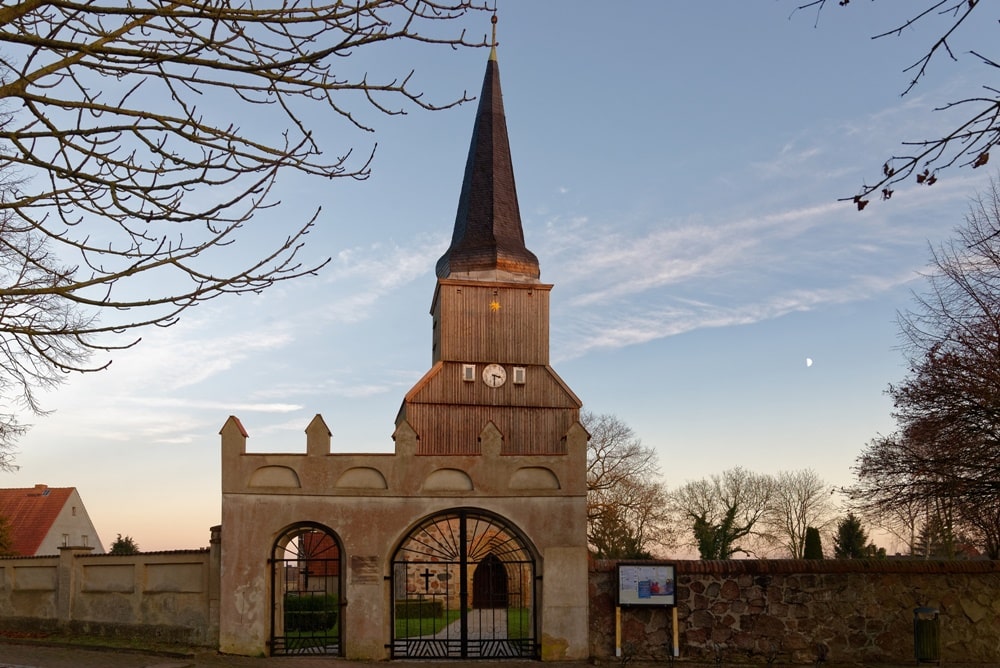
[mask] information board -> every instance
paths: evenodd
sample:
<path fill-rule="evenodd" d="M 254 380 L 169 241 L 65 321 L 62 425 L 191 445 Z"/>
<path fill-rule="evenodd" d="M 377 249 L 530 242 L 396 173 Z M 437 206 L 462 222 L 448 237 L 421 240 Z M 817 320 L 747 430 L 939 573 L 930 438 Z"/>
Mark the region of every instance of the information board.
<path fill-rule="evenodd" d="M 618 606 L 630 605 L 669 606 L 675 605 L 675 566 L 671 564 L 618 564 L 617 569 L 618 593 Z"/>

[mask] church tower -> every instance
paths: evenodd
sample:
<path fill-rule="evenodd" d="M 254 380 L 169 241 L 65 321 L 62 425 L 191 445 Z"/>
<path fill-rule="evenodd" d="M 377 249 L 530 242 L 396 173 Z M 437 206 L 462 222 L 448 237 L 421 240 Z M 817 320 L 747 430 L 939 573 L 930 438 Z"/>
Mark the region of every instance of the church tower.
<path fill-rule="evenodd" d="M 549 298 L 552 285 L 541 283 L 538 259 L 525 245 L 506 125 L 495 47 L 488 61 L 467 160 L 451 244 L 436 264 L 437 283 L 431 309 L 433 320 L 432 368 L 407 394 L 397 419 L 397 426 L 405 420 L 418 436 L 417 455 L 480 455 L 480 435 L 489 422 L 499 430 L 502 440 L 501 455 L 566 455 L 565 433 L 578 421 L 581 402 L 549 365 Z"/>

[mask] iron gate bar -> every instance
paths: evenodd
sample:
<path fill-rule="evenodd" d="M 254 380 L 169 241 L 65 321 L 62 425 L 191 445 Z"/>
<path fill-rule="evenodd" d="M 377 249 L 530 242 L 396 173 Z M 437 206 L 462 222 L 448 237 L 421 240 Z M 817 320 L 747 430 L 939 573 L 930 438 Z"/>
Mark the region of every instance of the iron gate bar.
<path fill-rule="evenodd" d="M 391 658 L 479 659 L 537 659 L 540 653 L 537 638 L 537 580 L 533 555 L 514 527 L 490 513 L 473 509 L 457 509 L 426 518 L 404 539 L 392 561 L 391 573 L 393 604 Z M 475 579 L 479 581 L 481 601 L 469 594 Z M 438 578 L 433 589 L 430 585 L 432 574 L 429 569 L 436 569 Z M 452 586 L 458 568 L 457 587 Z M 448 622 L 453 614 L 458 616 L 454 622 Z"/>
<path fill-rule="evenodd" d="M 342 646 L 343 621 L 342 572 L 342 551 L 337 537 L 332 531 L 316 524 L 301 524 L 289 528 L 275 541 L 269 563 L 271 567 L 271 636 L 269 643 L 271 655 L 303 654 L 340 655 Z M 297 604 L 294 610 L 289 607 L 293 600 Z M 293 629 L 299 631 L 298 636 L 290 633 Z"/>

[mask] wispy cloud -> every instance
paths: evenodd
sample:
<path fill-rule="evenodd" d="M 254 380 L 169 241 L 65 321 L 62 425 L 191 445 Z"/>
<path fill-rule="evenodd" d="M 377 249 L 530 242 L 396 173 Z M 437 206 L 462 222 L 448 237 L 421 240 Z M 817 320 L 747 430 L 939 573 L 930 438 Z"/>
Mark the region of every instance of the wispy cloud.
<path fill-rule="evenodd" d="M 817 146 L 800 147 L 793 142 L 789 142 L 782 146 L 778 153 L 765 161 L 756 161 L 750 164 L 751 170 L 755 171 L 759 177 L 767 179 L 779 178 L 786 178 L 788 174 L 800 168 L 804 165 L 812 163 L 823 154 L 823 149 Z"/>
<path fill-rule="evenodd" d="M 915 278 L 912 274 L 893 277 L 863 277 L 850 283 L 831 288 L 809 290 L 791 289 L 765 295 L 751 302 L 730 304 L 684 299 L 670 299 L 669 304 L 618 309 L 609 318 L 602 315 L 582 316 L 564 313 L 564 324 L 557 329 L 557 334 L 562 340 L 556 348 L 561 360 L 576 358 L 598 350 L 607 350 L 640 344 L 697 330 L 747 325 L 832 304 L 841 304 L 868 298 L 877 293 L 905 284 Z"/>
<path fill-rule="evenodd" d="M 298 404 L 286 403 L 208 401 L 201 399 L 174 397 L 131 397 L 121 400 L 125 404 L 139 407 L 181 409 L 185 411 L 195 410 L 212 412 L 216 414 L 227 412 L 287 413 L 302 410 L 302 406 Z"/>
<path fill-rule="evenodd" d="M 338 286 L 338 296 L 324 300 L 322 310 L 326 318 L 354 324 L 372 317 L 380 300 L 392 292 L 425 276 L 432 271 L 437 259 L 447 247 L 447 239 L 443 235 L 432 238 L 419 238 L 402 245 L 381 242 L 367 247 L 347 249 L 338 253 L 325 277 L 326 284 Z"/>
<path fill-rule="evenodd" d="M 621 235 L 612 225 L 582 217 L 571 220 L 571 234 L 559 234 L 559 225 L 550 225 L 545 254 L 556 259 L 550 270 L 567 297 L 554 317 L 556 335 L 563 339 L 557 348 L 564 357 L 578 357 L 595 350 L 621 348 L 700 329 L 746 325 L 828 305 L 872 299 L 918 279 L 918 270 L 924 266 L 925 254 L 918 251 L 930 235 L 951 230 L 941 222 L 942 212 L 954 211 L 971 186 L 960 177 L 940 189 L 923 188 L 909 192 L 905 198 L 863 214 L 834 199 L 809 202 L 807 197 L 790 197 L 786 207 L 760 204 L 764 212 L 739 215 L 716 213 L 711 217 L 675 219 L 659 215 L 660 224 L 642 234 Z"/>

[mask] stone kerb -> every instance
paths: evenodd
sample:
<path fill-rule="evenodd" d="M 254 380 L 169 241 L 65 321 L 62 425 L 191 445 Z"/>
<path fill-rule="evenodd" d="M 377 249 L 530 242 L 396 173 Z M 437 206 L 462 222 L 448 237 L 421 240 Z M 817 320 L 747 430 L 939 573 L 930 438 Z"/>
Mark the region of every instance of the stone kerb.
<path fill-rule="evenodd" d="M 783 560 L 669 561 L 677 566 L 677 605 L 681 658 L 707 661 L 800 663 L 807 664 L 823 660 L 841 663 L 912 662 L 914 657 L 913 610 L 923 604 L 940 610 L 942 660 L 949 662 L 992 662 L 1000 655 L 1000 562 L 984 561 L 888 560 Z M 622 608 L 622 646 L 637 659 L 663 659 L 672 647 L 671 611 L 660 608 Z M 599 659 L 614 658 L 615 562 L 599 561 L 591 565 L 591 654 Z"/>

